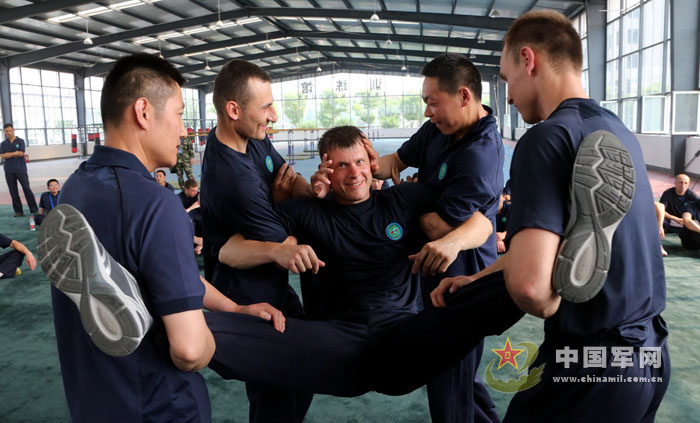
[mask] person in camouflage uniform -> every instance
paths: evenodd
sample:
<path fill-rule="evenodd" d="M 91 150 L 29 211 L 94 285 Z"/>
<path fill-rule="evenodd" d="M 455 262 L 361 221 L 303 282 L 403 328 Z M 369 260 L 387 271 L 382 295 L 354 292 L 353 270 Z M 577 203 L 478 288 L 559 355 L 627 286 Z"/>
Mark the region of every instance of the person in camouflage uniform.
<path fill-rule="evenodd" d="M 194 149 L 192 140 L 186 137 L 181 139 L 181 144 L 177 156 L 177 164 L 171 169 L 171 173 L 177 173 L 179 188 L 182 190 L 184 186 L 185 180 L 191 179 L 195 180 L 192 170 L 192 165 L 194 161 Z M 183 174 L 186 174 L 187 178 L 183 178 Z"/>

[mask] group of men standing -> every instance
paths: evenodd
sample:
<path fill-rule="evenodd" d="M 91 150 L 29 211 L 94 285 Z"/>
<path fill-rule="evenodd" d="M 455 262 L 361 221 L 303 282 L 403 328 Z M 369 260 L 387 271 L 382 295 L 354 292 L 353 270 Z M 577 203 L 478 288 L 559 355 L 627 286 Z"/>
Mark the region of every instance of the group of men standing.
<path fill-rule="evenodd" d="M 499 421 L 494 406 L 476 374 L 485 335 L 498 333 L 517 321 L 523 311 L 545 319 L 545 340 L 534 366 L 546 364 L 541 383 L 513 397 L 506 421 L 611 421 L 652 421 L 668 384 L 670 365 L 666 343 L 667 330 L 660 314 L 665 305 L 665 280 L 656 232 L 652 233 L 651 192 L 638 142 L 617 117 L 587 98 L 580 81 L 581 41 L 568 20 L 557 12 L 541 11 L 523 14 L 508 31 L 501 59 L 501 76 L 509 83 L 508 102 L 515 105 L 528 123 L 543 121 L 518 141 L 511 170 L 513 203 L 507 229 L 508 252 L 497 260 L 495 224 L 503 182 L 503 146 L 492 111 L 481 104 L 481 77 L 472 63 L 461 55 L 444 54 L 431 61 L 422 71 L 426 122 L 397 152 L 380 158 L 356 127 L 330 129 L 318 145 L 324 159 L 310 182 L 296 174 L 274 149 L 265 130 L 276 119 L 270 78 L 260 67 L 241 60 L 232 60 L 219 71 L 213 91 L 219 125 L 210 133 L 203 159 L 201 201 L 205 256 L 214 257 L 211 282 L 201 282 L 191 249 L 193 233 L 184 213 L 172 213 L 174 197 L 154 183 L 151 174 L 156 167 L 172 166 L 183 135 L 181 77 L 173 66 L 158 57 L 137 55 L 119 60 L 105 80 L 101 104 L 106 140 L 64 185 L 60 201 L 79 210 L 94 231 L 94 239 L 135 279 L 154 322 L 151 331 L 140 330 L 132 354 L 116 358 L 101 352 L 82 329 L 86 317 L 96 313 L 88 303 L 101 298 L 81 292 L 86 299 L 69 298 L 62 277 L 50 275 L 58 346 L 67 398 L 73 421 L 210 421 L 206 385 L 195 371 L 209 364 L 219 373 L 246 380 L 251 422 L 302 422 L 315 391 L 344 395 L 370 388 L 389 393 L 405 390 L 390 384 L 427 382 L 431 416 L 435 422 Z M 587 243 L 569 243 L 589 256 L 609 256 L 601 291 L 587 303 L 562 300 L 552 284 L 559 245 L 581 213 L 567 207 L 574 164 L 582 141 L 601 128 L 620 140 L 633 168 L 633 199 L 611 223 L 593 213 L 591 231 L 601 239 L 596 251 Z M 616 370 L 604 356 L 600 376 L 659 377 L 660 383 L 616 385 L 560 385 L 554 378 L 561 375 L 585 376 L 593 373 L 579 363 L 565 368 L 556 362 L 556 350 L 565 347 L 629 348 L 632 365 Z M 371 178 L 396 180 L 406 166 L 417 166 L 419 182 L 370 193 Z M 365 372 L 350 373 L 341 364 L 360 362 L 375 370 L 371 383 L 346 388 Z M 394 352 L 398 370 L 389 378 L 391 364 L 373 367 L 374 356 L 364 357 L 365 344 L 378 355 Z M 301 273 L 304 307 L 288 283 L 288 272 Z M 658 366 L 646 366 L 639 347 L 658 347 Z M 223 312 L 238 311 L 273 321 L 267 328 L 254 318 L 230 313 L 202 313 L 202 307 Z M 108 272 L 85 285 L 121 286 Z M 100 264 L 105 253 L 97 247 L 81 259 Z M 621 398 L 613 411 L 598 404 L 611 396 Z M 48 253 L 41 266 L 64 266 Z M 48 237 L 44 248 L 69 248 Z M 131 303 L 111 293 L 105 307 L 114 302 Z M 409 350 L 393 351 L 396 345 L 411 345 Z M 169 254 L 154 254 L 168 245 Z"/>

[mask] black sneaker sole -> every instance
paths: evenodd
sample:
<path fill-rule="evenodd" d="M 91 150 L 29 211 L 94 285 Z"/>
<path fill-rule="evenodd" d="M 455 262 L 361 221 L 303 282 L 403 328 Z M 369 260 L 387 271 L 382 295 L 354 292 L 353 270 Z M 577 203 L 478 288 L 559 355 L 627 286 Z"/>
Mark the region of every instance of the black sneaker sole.
<path fill-rule="evenodd" d="M 602 288 L 606 281 L 611 259 L 611 247 L 613 235 L 617 227 L 631 207 L 635 189 L 635 174 L 631 157 L 619 139 L 608 131 L 596 131 L 588 136 L 582 141 L 575 160 L 571 185 L 570 216 L 565 233 L 565 237 L 560 246 L 554 268 L 553 279 L 554 288 L 563 299 L 575 303 L 585 302 L 593 298 Z"/>
<path fill-rule="evenodd" d="M 96 346 L 105 353 L 114 356 L 126 356 L 137 348 L 152 323 L 152 319 L 141 299 L 138 285 L 131 275 L 118 264 L 104 249 L 95 236 L 84 216 L 72 206 L 64 204 L 56 207 L 45 219 L 41 227 L 37 243 L 38 256 L 43 270 L 53 285 L 68 296 L 79 307 L 82 324 Z M 119 277 L 122 287 L 113 278 Z"/>

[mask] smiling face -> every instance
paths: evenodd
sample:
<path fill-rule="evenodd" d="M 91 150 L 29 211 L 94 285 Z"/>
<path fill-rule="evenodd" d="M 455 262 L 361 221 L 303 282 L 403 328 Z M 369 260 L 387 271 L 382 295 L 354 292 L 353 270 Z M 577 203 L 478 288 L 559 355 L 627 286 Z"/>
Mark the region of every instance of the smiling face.
<path fill-rule="evenodd" d="M 461 92 L 449 93 L 441 90 L 439 86 L 439 79 L 432 77 L 426 77 L 423 82 L 422 96 L 426 106 L 424 115 L 429 118 L 431 122 L 435 123 L 439 130 L 446 135 L 455 135 L 456 138 L 462 135 L 466 126 L 463 121 L 462 111 L 463 103 L 463 96 Z"/>
<path fill-rule="evenodd" d="M 538 116 L 538 112 L 536 91 L 532 82 L 528 77 L 525 64 L 522 58 L 516 62 L 512 53 L 506 45 L 501 55 L 500 64 L 500 74 L 502 79 L 507 82 L 507 103 L 515 106 L 522 116 L 523 120 L 527 123 L 533 124 L 541 121 L 544 117 Z"/>
<path fill-rule="evenodd" d="M 236 127 L 236 131 L 245 139 L 252 139 L 261 140 L 265 138 L 267 128 L 270 122 L 274 123 L 278 119 L 273 104 L 273 99 L 270 82 L 255 78 L 250 78 L 248 81 L 250 93 L 250 99 L 241 108 L 239 118 Z"/>
<path fill-rule="evenodd" d="M 346 149 L 337 148 L 328 151 L 328 159 L 332 161 L 331 169 L 334 171 L 329 177 L 334 198 L 339 204 L 353 204 L 360 203 L 369 199 L 372 177 L 367 150 L 358 142 L 351 147 Z"/>

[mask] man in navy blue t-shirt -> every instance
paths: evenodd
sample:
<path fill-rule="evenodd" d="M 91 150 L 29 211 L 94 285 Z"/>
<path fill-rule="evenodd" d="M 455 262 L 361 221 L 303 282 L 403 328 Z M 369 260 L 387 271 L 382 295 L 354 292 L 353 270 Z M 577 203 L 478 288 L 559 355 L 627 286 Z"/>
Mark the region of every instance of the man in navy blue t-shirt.
<path fill-rule="evenodd" d="M 663 192 L 659 201 L 664 207 L 663 211 L 664 215 L 663 228 L 665 233 L 679 233 L 684 226 L 684 222 L 682 215 L 685 209 L 686 203 L 700 199 L 696 193 L 689 188 L 690 178 L 684 174 L 678 174 L 675 178 L 674 187 L 668 189 Z"/>
<path fill-rule="evenodd" d="M 269 75 L 256 65 L 240 60 L 233 60 L 223 67 L 215 81 L 213 99 L 217 112 L 217 127 L 210 132 L 203 159 L 201 199 L 205 262 L 215 263 L 212 272 L 212 284 L 228 297 L 241 304 L 266 302 L 281 310 L 286 316 L 300 317 L 304 314 L 299 299 L 288 283 L 288 270 L 303 271 L 303 262 L 287 258 L 298 253 L 314 255 L 310 248 L 294 245 L 293 240 L 288 240 L 284 228 L 272 209 L 272 202 L 292 196 L 313 196 L 310 185 L 293 171 L 275 149 L 266 134 L 268 123 L 276 121 Z M 282 391 L 247 382 L 246 387 L 250 404 L 250 422 L 296 422 L 302 420 L 311 401 L 311 395 Z M 270 264 L 255 265 L 244 269 L 235 269 L 217 261 L 221 247 L 235 234 L 258 240 L 275 242 L 274 254 L 280 267 Z"/>
<path fill-rule="evenodd" d="M 48 180 L 47 185 L 48 191 L 43 193 L 40 198 L 39 205 L 39 212 L 35 217 L 37 225 L 41 225 L 46 215 L 58 205 L 58 201 L 60 196 L 60 186 L 58 180 L 51 178 L 53 179 Z"/>
<path fill-rule="evenodd" d="M 422 95 L 426 105 L 425 116 L 430 118 L 397 152 L 380 158 L 375 177 L 382 178 L 392 177 L 397 183 L 399 173 L 408 166 L 418 167 L 418 181 L 429 185 L 440 194 L 436 210 L 422 217 L 421 224 L 430 241 L 414 258 L 414 272 L 422 266 L 426 276 L 422 281 L 426 306 L 431 306 L 428 296 L 443 277 L 477 273 L 496 260 L 497 252 L 495 222 L 503 181 L 504 152 L 496 121 L 490 108 L 481 104 L 481 78 L 479 72 L 467 58 L 458 54 L 444 54 L 434 59 L 424 67 L 421 73 L 425 76 Z M 449 422 L 498 421 L 494 405 L 477 372 L 483 348 L 477 348 L 459 365 L 427 385 L 432 420 Z M 453 230 L 461 225 L 468 229 L 465 234 L 469 242 L 468 250 L 463 251 L 455 248 Z"/>
<path fill-rule="evenodd" d="M 12 251 L 10 251 L 0 254 L 0 279 L 6 279 L 13 278 L 21 273 L 19 268 L 26 256 L 27 264 L 33 271 L 37 264 L 36 260 L 31 252 L 25 245 L 18 241 L 11 239 L 0 233 L 0 248 L 12 248 Z"/>
<path fill-rule="evenodd" d="M 17 182 L 19 182 L 24 192 L 26 200 L 32 214 L 37 213 L 37 207 L 36 200 L 30 187 L 24 155 L 25 153 L 25 141 L 15 135 L 14 128 L 11 123 L 4 124 L 4 131 L 6 138 L 0 145 L 0 157 L 5 160 L 4 166 L 5 177 L 11 197 L 15 217 L 23 216 L 23 212 L 22 205 L 17 186 Z"/>
<path fill-rule="evenodd" d="M 508 103 L 516 106 L 527 123 L 537 123 L 518 141 L 511 167 L 513 201 L 507 228 L 508 252 L 486 270 L 475 275 L 444 280 L 431 297 L 440 305 L 443 292 L 452 291 L 480 276 L 503 269 L 509 293 L 522 310 L 544 319 L 545 339 L 531 368 L 544 365 L 540 383 L 514 396 L 504 421 L 621 421 L 652 422 L 669 382 L 670 364 L 666 340 L 668 331 L 660 313 L 665 309 L 665 276 L 658 240 L 652 194 L 641 149 L 635 137 L 616 116 L 587 97 L 581 83 L 582 42 L 568 19 L 556 11 L 528 12 L 515 21 L 506 35 L 501 60 L 501 76 L 508 84 Z M 592 298 L 576 298 L 576 293 L 585 294 L 601 275 L 603 286 Z M 614 379 L 623 378 L 629 383 L 597 382 L 595 377 Z M 563 383 L 553 378 L 560 376 L 573 376 L 573 383 Z M 573 248 L 575 264 L 564 254 Z M 558 271 L 569 268 L 581 273 Z M 632 382 L 643 377 L 648 381 Z"/>
<path fill-rule="evenodd" d="M 214 338 L 205 323 L 202 307 L 218 310 L 248 312 L 260 316 L 260 311 L 274 312 L 271 306 L 240 307 L 200 279 L 198 268 L 191 249 L 192 227 L 177 198 L 154 182 L 152 173 L 156 167 L 169 167 L 175 163 L 180 137 L 187 135 L 182 120 L 184 104 L 180 87 L 185 81 L 171 64 L 153 55 L 137 54 L 118 60 L 106 78 L 102 93 L 101 109 L 105 130 L 105 145 L 96 147 L 94 153 L 64 184 L 60 205 L 46 217 L 37 244 L 42 267 L 53 284 L 51 291 L 56 338 L 65 392 L 73 422 L 134 422 L 138 421 L 207 422 L 211 420 L 208 393 L 203 377 L 196 371 L 207 365 L 215 350 Z M 153 327 L 148 331 L 148 315 L 154 316 Z"/>

